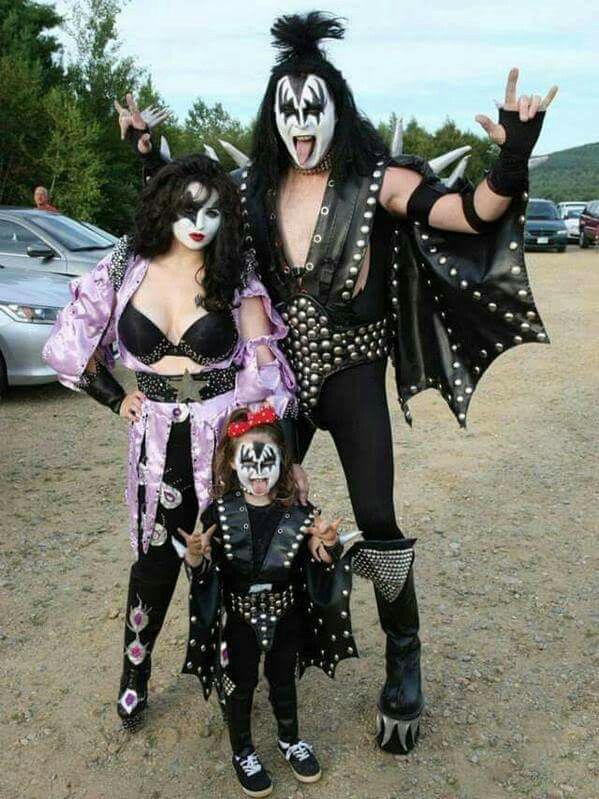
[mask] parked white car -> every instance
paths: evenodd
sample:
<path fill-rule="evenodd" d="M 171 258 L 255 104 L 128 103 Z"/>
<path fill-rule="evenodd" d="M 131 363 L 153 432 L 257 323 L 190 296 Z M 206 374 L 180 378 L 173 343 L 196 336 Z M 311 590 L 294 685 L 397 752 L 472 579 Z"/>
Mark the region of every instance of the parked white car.
<path fill-rule="evenodd" d="M 560 216 L 565 222 L 568 233 L 568 241 L 578 241 L 579 237 L 579 219 L 583 210 L 587 206 L 587 202 L 583 201 L 568 201 L 559 203 L 557 205 Z"/>

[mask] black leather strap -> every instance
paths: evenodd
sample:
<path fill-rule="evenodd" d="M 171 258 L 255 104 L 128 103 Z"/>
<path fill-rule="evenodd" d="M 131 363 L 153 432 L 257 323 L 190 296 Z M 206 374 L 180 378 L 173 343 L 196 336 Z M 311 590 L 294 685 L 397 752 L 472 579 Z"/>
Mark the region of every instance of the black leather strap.
<path fill-rule="evenodd" d="M 482 219 L 477 213 L 474 202 L 474 193 L 471 187 L 469 190 L 462 193 L 462 200 L 464 215 L 471 228 L 480 233 L 486 233 L 494 230 L 497 226 L 497 221 L 487 221 Z"/>
<path fill-rule="evenodd" d="M 435 178 L 427 178 L 421 182 L 409 198 L 407 206 L 407 215 L 408 219 L 428 224 L 431 210 L 435 203 L 443 196 L 449 193 L 447 187 L 439 180 Z"/>

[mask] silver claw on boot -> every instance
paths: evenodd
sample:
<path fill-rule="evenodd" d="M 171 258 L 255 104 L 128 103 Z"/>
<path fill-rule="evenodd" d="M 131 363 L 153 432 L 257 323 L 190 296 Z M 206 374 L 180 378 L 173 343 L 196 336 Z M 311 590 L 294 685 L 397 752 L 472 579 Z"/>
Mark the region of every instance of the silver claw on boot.
<path fill-rule="evenodd" d="M 380 748 L 398 754 L 407 754 L 412 750 L 416 743 L 419 734 L 420 716 L 408 721 L 395 719 L 384 714 L 379 710 L 377 713 L 377 740 Z M 394 733 L 396 733 L 399 744 L 399 749 L 394 739 Z"/>

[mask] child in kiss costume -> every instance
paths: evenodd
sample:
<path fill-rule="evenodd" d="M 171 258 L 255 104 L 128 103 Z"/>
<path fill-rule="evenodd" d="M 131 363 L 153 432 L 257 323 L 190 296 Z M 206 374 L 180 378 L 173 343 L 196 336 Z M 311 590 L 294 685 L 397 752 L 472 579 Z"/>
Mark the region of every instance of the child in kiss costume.
<path fill-rule="evenodd" d="M 202 513 L 203 532 L 188 533 L 180 531 L 187 543 L 186 562 L 190 583 L 190 632 L 184 672 L 197 674 L 207 699 L 214 685 L 223 700 L 233 753 L 233 764 L 243 791 L 251 797 L 269 796 L 273 785 L 251 741 L 251 710 L 261 654 L 265 652 L 265 674 L 270 686 L 269 696 L 278 726 L 278 748 L 300 782 L 316 782 L 322 774 L 311 745 L 299 738 L 295 676 L 313 664 L 332 677 L 339 660 L 357 655 L 349 618 L 350 568 L 340 557 L 342 548 L 337 533 L 337 522 L 327 526 L 312 505 L 302 506 L 295 501 L 294 486 L 282 431 L 273 407 L 266 405 L 254 413 L 238 408 L 229 419 L 226 433 L 216 453 L 214 472 L 216 500 Z"/>

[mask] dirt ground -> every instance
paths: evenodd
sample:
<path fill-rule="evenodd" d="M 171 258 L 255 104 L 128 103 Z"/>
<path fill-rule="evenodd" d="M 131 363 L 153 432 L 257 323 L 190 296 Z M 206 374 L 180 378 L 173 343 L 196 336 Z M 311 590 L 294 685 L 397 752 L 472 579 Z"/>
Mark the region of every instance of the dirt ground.
<path fill-rule="evenodd" d="M 599 367 L 599 251 L 571 249 L 565 254 L 530 254 L 533 286 L 554 344 L 510 350 L 486 375 L 473 401 L 468 432 L 460 431 L 443 402 L 431 391 L 411 403 L 416 425 L 410 432 L 393 401 L 397 508 L 403 530 L 418 537 L 416 575 L 421 611 L 425 687 L 428 703 L 418 749 L 406 759 L 379 752 L 374 742 L 374 703 L 383 678 L 382 636 L 375 621 L 374 601 L 368 584 L 357 580 L 353 601 L 354 627 L 363 658 L 342 664 L 335 682 L 311 670 L 300 684 L 302 735 L 316 744 L 325 772 L 321 784 L 300 789 L 275 751 L 274 727 L 264 686 L 259 689 L 255 719 L 255 741 L 276 782 L 275 797 L 346 799 L 501 799 L 511 797 L 596 799 L 599 795 L 597 744 L 597 470 Z M 230 797 L 241 795 L 232 777 L 226 735 L 215 704 L 205 704 L 192 677 L 180 675 L 186 631 L 186 580 L 183 574 L 155 654 L 150 707 L 145 728 L 132 738 L 120 731 L 115 712 L 129 555 L 123 495 L 126 423 L 86 398 L 55 385 L 11 392 L 0 407 L 1 470 L 0 567 L 0 798 L 7 799 Z M 320 433 L 307 462 L 317 498 L 328 514 L 343 516 L 347 529 L 353 524 L 344 482 L 330 440 Z"/>

